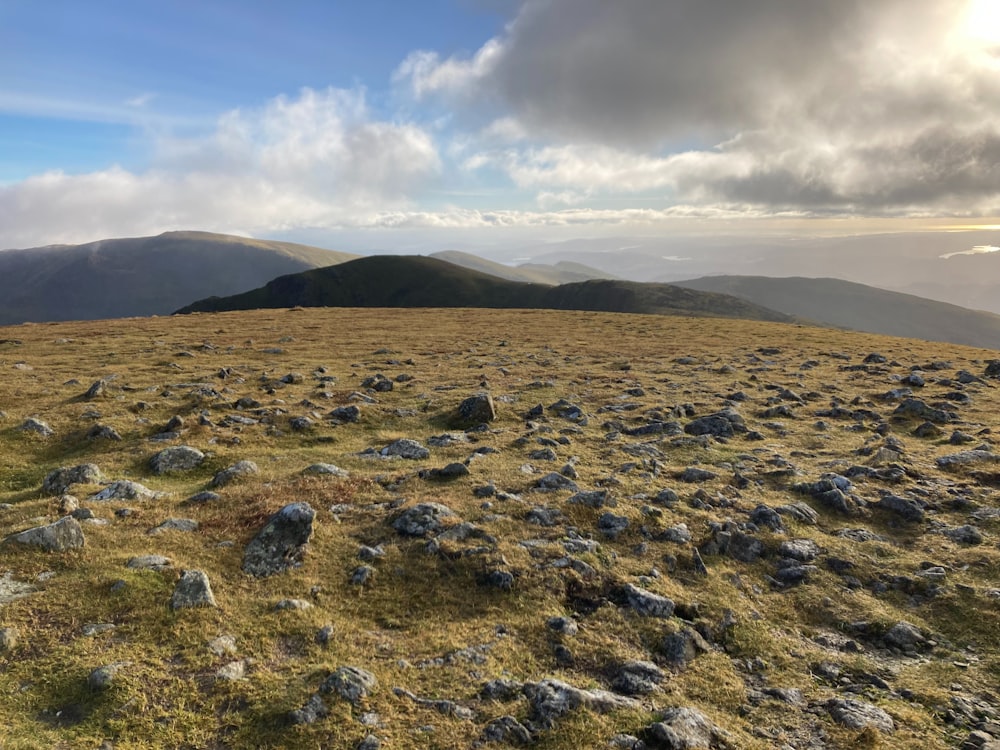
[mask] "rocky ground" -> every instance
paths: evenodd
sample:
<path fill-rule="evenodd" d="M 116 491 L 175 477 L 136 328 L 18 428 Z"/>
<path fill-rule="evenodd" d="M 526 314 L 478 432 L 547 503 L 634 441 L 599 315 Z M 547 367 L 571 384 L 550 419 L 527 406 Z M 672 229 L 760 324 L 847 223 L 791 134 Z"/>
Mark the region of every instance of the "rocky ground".
<path fill-rule="evenodd" d="M 0 747 L 669 748 L 1000 748 L 1000 453 L 995 450 L 1000 368 L 989 351 L 777 324 L 582 313 L 312 309 L 0 328 Z"/>

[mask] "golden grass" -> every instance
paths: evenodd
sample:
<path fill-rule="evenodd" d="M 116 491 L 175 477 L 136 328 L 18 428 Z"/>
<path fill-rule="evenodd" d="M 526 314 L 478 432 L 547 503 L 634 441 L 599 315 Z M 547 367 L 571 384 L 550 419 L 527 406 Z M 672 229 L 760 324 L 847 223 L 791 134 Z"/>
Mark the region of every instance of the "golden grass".
<path fill-rule="evenodd" d="M 39 592 L 0 607 L 0 627 L 17 627 L 20 643 L 0 658 L 0 747 L 94 747 L 109 739 L 119 747 L 351 747 L 371 730 L 390 747 L 467 748 L 491 718 L 507 713 L 526 718 L 526 703 L 490 704 L 475 697 L 484 681 L 501 676 L 523 681 L 552 676 L 582 687 L 607 687 L 611 668 L 623 660 L 656 658 L 664 636 L 692 623 L 651 621 L 609 604 L 580 611 L 580 634 L 558 637 L 544 622 L 589 598 L 599 604 L 618 584 L 633 582 L 700 610 L 699 624 L 714 629 L 730 611 L 736 625 L 636 712 L 570 714 L 538 738 L 538 748 L 600 747 L 616 732 L 639 732 L 662 706 L 696 705 L 732 734 L 738 747 L 771 747 L 754 729 L 768 728 L 789 741 L 820 726 L 839 747 L 944 748 L 956 738 L 936 713 L 955 681 L 971 692 L 990 690 L 1000 676 L 1000 624 L 995 603 L 981 593 L 998 581 L 997 522 L 981 524 L 988 543 L 967 549 L 884 516 L 846 519 L 821 508 L 816 528 L 789 522 L 789 537 L 814 537 L 827 554 L 853 561 L 852 575 L 867 583 L 889 574 L 917 577 L 924 561 L 947 566 L 947 588 L 936 598 L 918 602 L 911 593 L 852 591 L 822 565 L 809 584 L 783 591 L 768 585 L 772 564 L 710 557 L 705 579 L 690 570 L 690 547 L 649 540 L 648 535 L 682 522 L 703 542 L 711 521 L 744 520 L 753 507 L 799 501 L 786 487 L 870 459 L 855 452 L 875 436 L 832 418 L 821 432 L 812 413 L 835 398 L 889 415 L 893 407 L 875 399 L 912 365 L 939 360 L 978 374 L 994 352 L 804 327 L 722 320 L 543 311 L 312 309 L 18 326 L 1 330 L 0 367 L 0 503 L 0 535 L 58 518 L 58 499 L 40 494 L 43 477 L 57 467 L 93 461 L 109 479 L 132 479 L 169 495 L 158 501 L 88 503 L 89 486 L 71 489 L 107 526 L 84 525 L 88 545 L 79 552 L 53 554 L 3 547 L 0 568 L 37 585 Z M 893 679 L 895 688 L 912 690 L 910 701 L 871 688 L 864 696 L 891 712 L 900 727 L 891 738 L 836 727 L 827 717 L 769 701 L 751 707 L 747 692 L 765 685 L 800 688 L 811 702 L 835 695 L 834 687 L 812 677 L 810 663 L 834 660 L 849 670 L 884 671 L 894 660 L 869 648 L 859 656 L 822 649 L 811 638 L 862 619 L 886 628 L 904 619 L 943 639 L 928 659 L 905 659 Z M 645 411 L 692 403 L 700 416 L 717 410 L 735 390 L 750 397 L 740 410 L 765 441 L 675 447 L 656 436 L 605 440 L 613 422 L 638 426 Z M 242 547 L 280 506 L 305 501 L 318 510 L 314 538 L 301 568 L 260 581 L 241 573 Z M 961 448 L 909 435 L 914 424 L 895 424 L 912 476 L 893 491 L 922 488 L 939 507 L 934 520 L 959 526 L 969 513 L 951 505 L 945 479 L 979 505 L 995 505 L 993 487 L 938 472 L 933 459 Z M 501 417 L 491 427 L 420 462 L 374 460 L 357 454 L 400 437 L 426 438 L 447 431 L 449 414 L 462 398 L 484 389 L 493 393 Z M 499 540 L 486 554 L 463 554 L 480 541 L 444 544 L 439 555 L 391 529 L 392 503 L 442 502 Z M 603 539 L 595 527 L 602 511 L 566 504 L 567 493 L 533 494 L 526 464 L 552 472 L 574 457 L 582 489 L 606 483 L 631 527 L 616 540 Z M 375 673 L 380 688 L 358 709 L 330 698 L 331 716 L 309 726 L 288 726 L 287 713 L 303 705 L 330 671 L 348 663 Z M 522 520 L 535 504 L 561 509 L 569 525 L 602 543 L 597 553 L 577 555 L 597 572 L 594 580 L 552 564 L 564 556 L 565 527 L 539 528 Z M 363 408 L 360 424 L 336 426 L 323 418 L 377 372 L 411 377 Z M 168 601 L 180 569 L 206 570 L 219 608 L 173 612 Z M 154 477 L 147 462 L 158 449 L 182 442 L 206 451 L 209 460 L 194 472 Z M 189 505 L 217 470 L 243 458 L 257 462 L 261 473 L 220 489 L 221 501 Z M 993 387 L 975 387 L 961 413 L 965 432 L 993 427 L 999 404 Z M 580 404 L 589 416 L 586 426 L 545 415 L 547 431 L 529 433 L 523 414 L 561 398 Z M 704 490 L 729 505 L 700 510 L 689 503 L 697 488 L 672 476 L 693 463 L 720 473 Z M 773 393 L 768 384 L 816 395 L 791 418 L 758 418 Z M 393 686 L 475 708 L 474 723 L 445 716 L 393 695 Z M 499 450 L 472 460 L 469 477 L 445 484 L 420 479 L 416 470 L 463 460 L 483 445 Z M 374 577 L 364 588 L 349 584 L 360 544 L 385 547 Z M 842 372 L 841 351 L 856 364 L 872 350 L 900 362 L 885 374 Z M 91 669 L 118 661 L 128 662 L 110 690 L 96 694 L 85 686 Z M 166 554 L 174 566 L 166 572 L 129 570 L 125 561 L 140 554 Z M 529 459 L 539 438 L 568 438 L 554 462 Z M 856 544 L 831 533 L 859 525 L 886 536 L 889 541 Z M 682 502 L 653 515 L 644 507 L 663 486 L 676 489 Z M 146 533 L 169 516 L 196 519 L 197 532 Z M 480 585 L 483 574 L 499 567 L 516 574 L 508 593 Z M 250 659 L 247 680 L 216 681 L 215 671 L 235 659 Z M 350 479 L 301 476 L 315 462 L 331 462 L 352 473 Z M 149 440 L 176 414 L 185 420 L 181 438 L 165 444 Z M 56 433 L 46 440 L 16 429 L 30 415 L 46 421 Z M 236 654 L 216 657 L 205 644 L 223 633 L 236 637 Z M 521 499 L 476 499 L 471 489 L 489 481 Z M 658 465 L 620 450 L 648 442 L 664 454 Z M 777 455 L 796 465 L 796 477 L 765 477 Z M 98 422 L 120 432 L 121 442 L 87 439 L 87 431 Z M 762 481 L 739 491 L 728 485 L 736 468 Z M 308 611 L 273 611 L 283 597 L 309 600 Z M 81 395 L 97 379 L 107 379 L 106 394 L 87 402 Z M 552 647 L 561 641 L 573 651 L 573 665 L 558 664 Z M 315 423 L 306 433 L 290 430 L 289 419 L 308 414 Z M 220 426 L 227 414 L 260 418 L 259 424 Z M 859 482 L 858 493 L 874 501 L 880 484 Z M 113 631 L 84 637 L 89 623 L 111 623 Z M 772 552 L 785 537 L 763 531 L 759 536 Z M 259 410 L 233 407 L 246 395 L 260 402 Z M 314 636 L 327 624 L 335 636 L 324 646 Z M 366 710 L 378 715 L 378 726 L 366 727 L 359 720 Z M 917 395 L 932 401 L 947 389 L 932 386 Z M 207 384 L 221 396 L 199 395 L 192 384 Z M 601 409 L 630 402 L 641 404 L 632 412 Z M 476 661 L 449 653 L 472 646 Z M 302 373 L 302 383 L 281 383 L 287 373 Z M 197 425 L 203 409 L 215 426 Z M 784 434 L 762 425 L 781 421 Z"/>

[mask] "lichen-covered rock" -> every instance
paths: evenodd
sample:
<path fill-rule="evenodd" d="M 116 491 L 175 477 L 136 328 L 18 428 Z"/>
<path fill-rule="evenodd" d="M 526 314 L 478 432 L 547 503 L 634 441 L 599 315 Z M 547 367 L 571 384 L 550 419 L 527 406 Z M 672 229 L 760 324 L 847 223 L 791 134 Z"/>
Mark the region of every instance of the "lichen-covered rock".
<path fill-rule="evenodd" d="M 392 523 L 393 528 L 401 534 L 408 536 L 416 536 L 423 537 L 437 533 L 443 530 L 445 526 L 443 519 L 456 518 L 456 513 L 446 506 L 438 503 L 421 503 L 402 512 Z"/>
<path fill-rule="evenodd" d="M 661 715 L 660 720 L 650 725 L 645 732 L 651 747 L 660 748 L 664 750 L 713 750 L 731 747 L 728 734 L 713 723 L 698 709 L 687 707 L 675 707 L 665 710 Z"/>
<path fill-rule="evenodd" d="M 535 683 L 525 683 L 522 688 L 531 708 L 531 718 L 541 726 L 551 728 L 554 724 L 555 720 L 573 710 L 582 708 L 601 713 L 622 709 L 636 709 L 641 706 L 636 700 L 628 698 L 603 690 L 583 690 L 556 679 L 545 679 Z"/>
<path fill-rule="evenodd" d="M 163 497 L 163 493 L 153 491 L 139 483 L 128 480 L 117 480 L 105 486 L 102 490 L 89 496 L 88 500 L 95 501 L 122 500 L 151 500 Z"/>
<path fill-rule="evenodd" d="M 403 438 L 393 442 L 381 449 L 378 453 L 384 457 L 397 457 L 409 460 L 420 460 L 428 458 L 430 454 L 428 449 L 415 440 Z"/>
<path fill-rule="evenodd" d="M 205 459 L 205 454 L 199 450 L 189 446 L 173 446 L 160 451 L 150 459 L 150 466 L 153 472 L 158 475 L 178 471 L 187 471 L 197 468 Z"/>
<path fill-rule="evenodd" d="M 49 495 L 60 495 L 66 493 L 73 484 L 96 484 L 102 481 L 103 477 L 97 465 L 89 463 L 71 467 L 62 467 L 47 474 L 42 485 L 42 492 Z"/>
<path fill-rule="evenodd" d="M 315 511 L 308 503 L 294 503 L 285 506 L 275 514 L 248 545 L 245 550 L 242 568 L 246 573 L 256 577 L 264 577 L 276 574 L 300 565 L 311 535 Z"/>
<path fill-rule="evenodd" d="M 625 695 L 644 695 L 655 691 L 666 678 L 666 674 L 652 662 L 635 660 L 623 663 L 617 669 L 611 684 L 614 690 Z"/>
<path fill-rule="evenodd" d="M 60 552 L 81 548 L 86 544 L 82 528 L 78 520 L 72 516 L 67 516 L 54 523 L 29 529 L 9 536 L 4 540 L 4 544 L 18 544 L 39 547 L 47 551 Z"/>
<path fill-rule="evenodd" d="M 333 693 L 350 702 L 356 704 L 377 689 L 378 683 L 376 677 L 370 672 L 359 667 L 351 666 L 338 667 L 333 674 L 328 677 L 320 687 L 320 691 L 324 693 Z"/>
<path fill-rule="evenodd" d="M 483 393 L 470 397 L 461 402 L 457 408 L 452 421 L 456 426 L 473 426 L 494 421 L 497 417 L 495 405 L 491 395 L 487 393 Z"/>
<path fill-rule="evenodd" d="M 172 595 L 171 606 L 174 610 L 185 608 L 206 607 L 215 607 L 216 603 L 207 574 L 200 570 L 185 570 L 176 584 Z"/>
<path fill-rule="evenodd" d="M 640 588 L 632 584 L 627 584 L 620 589 L 620 596 L 625 606 L 642 616 L 661 618 L 670 618 L 673 614 L 675 606 L 674 601 L 666 597 L 658 595 Z"/>
<path fill-rule="evenodd" d="M 255 462 L 247 460 L 242 460 L 230 466 L 217 472 L 210 483 L 212 487 L 222 487 L 238 479 L 259 473 L 259 468 Z"/>
<path fill-rule="evenodd" d="M 825 706 L 833 719 L 838 723 L 852 729 L 861 729 L 869 725 L 884 733 L 892 733 L 895 728 L 893 719 L 888 713 L 872 704 L 854 699 L 833 698 L 826 701 Z"/>

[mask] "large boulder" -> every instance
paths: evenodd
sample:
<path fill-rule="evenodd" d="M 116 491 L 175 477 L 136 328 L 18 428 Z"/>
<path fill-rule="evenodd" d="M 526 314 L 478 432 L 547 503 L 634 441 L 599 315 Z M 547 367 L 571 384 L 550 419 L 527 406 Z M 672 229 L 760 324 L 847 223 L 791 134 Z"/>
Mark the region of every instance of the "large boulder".
<path fill-rule="evenodd" d="M 42 482 L 42 492 L 48 495 L 62 495 L 74 484 L 96 484 L 102 481 L 103 477 L 97 465 L 89 463 L 70 467 L 61 467 L 49 473 Z"/>
<path fill-rule="evenodd" d="M 487 393 L 481 393 L 466 399 L 459 404 L 453 417 L 452 421 L 456 426 L 469 427 L 494 421 L 497 417 L 495 405 L 491 395 Z"/>
<path fill-rule="evenodd" d="M 9 536 L 4 540 L 4 544 L 13 543 L 29 546 L 39 547 L 47 551 L 60 552 L 84 547 L 85 543 L 82 527 L 77 519 L 71 516 L 67 516 L 54 523 L 32 528 L 16 534 Z"/>
<path fill-rule="evenodd" d="M 207 574 L 200 570 L 185 570 L 176 584 L 171 601 L 171 605 L 174 610 L 185 608 L 204 607 L 215 607 L 216 603 Z"/>
<path fill-rule="evenodd" d="M 205 458 L 204 453 L 190 446 L 173 446 L 160 451 L 150 459 L 150 466 L 153 472 L 158 475 L 178 471 L 186 471 L 194 469 L 201 465 Z"/>
<path fill-rule="evenodd" d="M 247 546 L 245 550 L 242 570 L 255 577 L 266 577 L 301 565 L 301 561 L 312 533 L 312 524 L 315 517 L 315 510 L 307 503 L 294 503 L 285 506 L 275 514 Z"/>

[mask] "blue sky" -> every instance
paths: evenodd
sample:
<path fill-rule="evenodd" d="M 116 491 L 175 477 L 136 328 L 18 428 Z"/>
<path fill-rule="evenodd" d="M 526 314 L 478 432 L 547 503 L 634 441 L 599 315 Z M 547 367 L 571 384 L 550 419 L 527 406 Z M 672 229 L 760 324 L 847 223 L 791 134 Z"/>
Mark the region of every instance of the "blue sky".
<path fill-rule="evenodd" d="M 418 3 L 220 0 L 149 2 L 0 0 L 0 249 L 196 228 L 337 244 L 392 246 L 413 243 L 494 242 L 505 236 L 551 238 L 689 232 L 844 232 L 995 223 L 1000 210 L 1000 7 L 994 0 L 814 0 L 425 0 Z"/>

